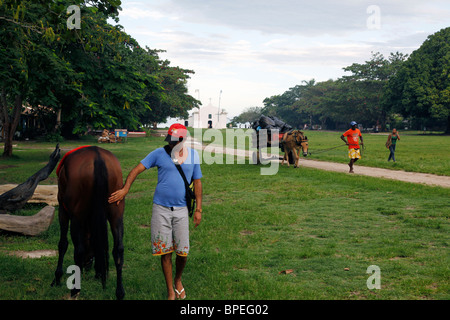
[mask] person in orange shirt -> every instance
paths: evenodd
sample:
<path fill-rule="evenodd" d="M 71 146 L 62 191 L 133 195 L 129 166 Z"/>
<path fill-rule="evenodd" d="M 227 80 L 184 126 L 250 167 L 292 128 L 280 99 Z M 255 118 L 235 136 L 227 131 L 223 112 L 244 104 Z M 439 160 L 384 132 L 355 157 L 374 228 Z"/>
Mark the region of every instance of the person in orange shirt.
<path fill-rule="evenodd" d="M 354 120 L 349 124 L 351 125 L 351 129 L 347 130 L 344 134 L 341 135 L 341 139 L 348 145 L 349 149 L 348 155 L 350 159 L 349 165 L 350 169 L 349 173 L 354 173 L 353 169 L 353 165 L 357 160 L 361 158 L 359 139 L 361 140 L 361 145 L 363 145 L 363 138 L 359 129 L 356 128 L 357 124 Z M 347 141 L 344 139 L 347 138 Z"/>

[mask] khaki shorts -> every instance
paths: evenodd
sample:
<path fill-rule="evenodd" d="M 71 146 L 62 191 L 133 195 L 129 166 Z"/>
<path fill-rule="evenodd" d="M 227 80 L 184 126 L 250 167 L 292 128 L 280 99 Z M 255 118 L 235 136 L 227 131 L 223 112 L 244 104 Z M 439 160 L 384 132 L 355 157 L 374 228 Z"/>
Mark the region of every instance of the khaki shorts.
<path fill-rule="evenodd" d="M 349 149 L 348 154 L 349 158 L 352 159 L 361 159 L 360 149 L 356 149 L 353 148 Z"/>
<path fill-rule="evenodd" d="M 151 232 L 152 254 L 155 256 L 167 254 L 173 252 L 180 256 L 187 256 L 189 251 L 189 220 L 187 207 L 166 207 L 153 203 L 151 225 Z"/>

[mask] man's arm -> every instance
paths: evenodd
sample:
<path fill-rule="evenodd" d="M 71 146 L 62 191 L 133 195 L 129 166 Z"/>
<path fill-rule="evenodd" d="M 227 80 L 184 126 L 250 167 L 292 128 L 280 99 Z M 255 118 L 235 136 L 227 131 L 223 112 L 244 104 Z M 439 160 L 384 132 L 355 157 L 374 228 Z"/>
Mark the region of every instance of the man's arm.
<path fill-rule="evenodd" d="M 346 140 L 344 135 L 340 135 L 342 136 L 340 137 L 344 142 L 347 146 L 348 145 L 348 141 Z"/>
<path fill-rule="evenodd" d="M 113 192 L 108 200 L 109 203 L 112 203 L 117 202 L 117 205 L 122 201 L 130 189 L 132 184 L 136 178 L 139 174 L 146 170 L 145 166 L 141 163 L 139 163 L 136 167 L 132 169 L 127 178 L 125 184 L 122 189 Z"/>
<path fill-rule="evenodd" d="M 196 228 L 200 223 L 202 218 L 202 211 L 201 213 L 202 207 L 202 186 L 201 179 L 194 179 L 193 184 L 194 182 L 194 189 L 196 200 L 196 209 L 194 213 L 194 222 Z"/>

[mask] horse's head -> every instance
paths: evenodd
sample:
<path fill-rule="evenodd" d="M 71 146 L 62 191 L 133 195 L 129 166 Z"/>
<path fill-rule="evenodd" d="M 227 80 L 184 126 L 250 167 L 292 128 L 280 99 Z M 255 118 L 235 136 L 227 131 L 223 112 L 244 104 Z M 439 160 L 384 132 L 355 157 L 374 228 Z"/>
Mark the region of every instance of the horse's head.
<path fill-rule="evenodd" d="M 308 154 L 308 138 L 306 137 L 302 131 L 298 131 L 298 132 L 296 135 L 296 144 L 302 147 L 302 153 L 305 158 Z"/>

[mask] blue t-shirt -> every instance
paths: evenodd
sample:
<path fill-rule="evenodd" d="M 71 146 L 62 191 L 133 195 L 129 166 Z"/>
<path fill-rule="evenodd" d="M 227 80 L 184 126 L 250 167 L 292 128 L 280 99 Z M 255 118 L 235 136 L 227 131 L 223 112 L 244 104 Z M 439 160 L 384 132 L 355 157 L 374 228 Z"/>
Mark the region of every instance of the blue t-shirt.
<path fill-rule="evenodd" d="M 154 203 L 167 207 L 186 207 L 186 191 L 184 181 L 170 156 L 165 150 L 164 148 L 158 148 L 147 155 L 141 162 L 147 170 L 156 166 L 158 169 L 158 180 L 153 200 Z M 199 158 L 197 151 L 187 147 L 188 152 L 188 156 L 184 163 L 180 165 L 188 182 L 192 182 L 192 179 L 200 179 L 202 175 Z"/>

